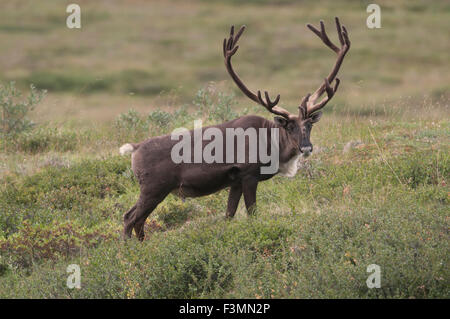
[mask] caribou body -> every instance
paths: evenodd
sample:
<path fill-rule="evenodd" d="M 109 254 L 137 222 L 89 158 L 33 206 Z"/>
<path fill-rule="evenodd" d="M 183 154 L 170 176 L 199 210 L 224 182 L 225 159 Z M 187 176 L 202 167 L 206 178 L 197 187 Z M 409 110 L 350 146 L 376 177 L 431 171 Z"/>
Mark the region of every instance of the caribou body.
<path fill-rule="evenodd" d="M 242 194 L 249 215 L 255 211 L 257 186 L 260 181 L 269 179 L 276 175 L 294 176 L 297 170 L 297 162 L 300 156 L 307 156 L 314 150 L 310 140 L 311 126 L 320 119 L 322 113 L 320 111 L 333 96 L 338 88 L 340 81 L 336 76 L 350 45 L 346 28 L 336 18 L 335 22 L 340 44 L 340 48 L 330 41 L 325 31 L 324 23 L 320 21 L 320 30 L 309 24 L 307 26 L 331 49 L 337 54 L 337 60 L 332 70 L 323 83 L 313 94 L 307 94 L 300 103 L 298 114 L 293 114 L 278 105 L 280 94 L 272 102 L 267 91 L 262 95 L 260 91 L 255 94 L 247 88 L 232 67 L 231 59 L 238 49 L 237 42 L 245 29 L 243 25 L 235 35 L 232 26 L 229 38 L 224 40 L 223 47 L 226 68 L 233 80 L 245 95 L 277 116 L 272 122 L 260 116 L 248 115 L 221 124 L 199 129 L 201 134 L 212 128 L 217 135 L 227 136 L 228 130 L 239 130 L 244 136 L 242 144 L 232 143 L 233 155 L 226 160 L 213 162 L 198 162 L 194 160 L 182 163 L 173 160 L 173 150 L 178 142 L 170 135 L 154 137 L 140 143 L 130 143 L 123 145 L 120 149 L 121 154 L 132 153 L 132 169 L 140 185 L 140 195 L 137 202 L 124 216 L 124 236 L 131 237 L 133 228 L 139 240 L 144 240 L 144 223 L 148 216 L 168 194 L 173 193 L 181 197 L 197 197 L 211 194 L 225 188 L 230 187 L 226 216 L 232 218 L 235 213 Z M 277 171 L 263 173 L 263 168 L 270 164 L 259 159 L 251 161 L 252 155 L 250 150 L 255 142 L 246 133 L 250 130 L 261 130 L 263 135 L 257 135 L 258 146 L 267 154 L 277 151 Z M 213 151 L 217 154 L 220 150 L 226 158 L 230 151 L 227 142 Z M 202 140 L 201 149 L 207 148 L 208 141 Z M 231 137 L 234 143 L 239 138 L 238 134 Z M 194 136 L 197 131 L 191 130 L 188 135 Z M 269 142 L 274 140 L 276 134 L 276 145 Z M 267 143 L 261 143 L 262 137 Z M 319 100 L 325 92 L 326 96 Z M 336 82 L 332 88 L 331 83 Z M 195 148 L 193 141 L 191 146 Z"/>

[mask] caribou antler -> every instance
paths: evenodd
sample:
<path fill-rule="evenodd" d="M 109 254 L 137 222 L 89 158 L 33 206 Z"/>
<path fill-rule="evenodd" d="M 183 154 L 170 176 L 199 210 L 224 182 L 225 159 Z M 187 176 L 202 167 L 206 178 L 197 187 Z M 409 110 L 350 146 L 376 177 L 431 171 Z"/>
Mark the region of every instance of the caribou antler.
<path fill-rule="evenodd" d="M 258 90 L 256 94 L 249 90 L 236 73 L 233 68 L 231 62 L 231 57 L 235 54 L 239 47 L 236 45 L 240 37 L 247 26 L 243 25 L 239 30 L 235 36 L 234 33 L 234 26 L 231 26 L 230 35 L 227 41 L 226 37 L 223 42 L 223 52 L 225 59 L 225 64 L 228 72 L 236 84 L 247 97 L 263 106 L 272 113 L 283 117 L 287 119 L 293 116 L 291 113 L 281 107 L 277 106 L 280 99 L 279 93 L 276 98 L 272 102 L 267 91 L 264 92 L 265 98 L 263 98 L 260 90 Z"/>
<path fill-rule="evenodd" d="M 335 19 L 337 31 L 341 47 L 339 48 L 334 44 L 331 41 L 328 37 L 325 30 L 324 22 L 320 20 L 320 31 L 311 24 L 307 24 L 307 27 L 319 37 L 323 42 L 326 45 L 337 54 L 337 60 L 330 74 L 325 78 L 324 82 L 312 95 L 308 94 L 303 100 L 300 106 L 300 115 L 304 112 L 306 117 L 310 115 L 324 107 L 331 99 L 333 97 L 339 86 L 340 80 L 336 77 L 344 58 L 350 47 L 350 42 L 347 30 L 342 24 L 342 28 L 339 19 L 336 17 Z M 320 102 L 316 103 L 317 99 L 325 92 L 327 93 L 327 97 L 323 98 Z M 333 88 L 329 85 L 335 80 L 335 84 Z"/>
<path fill-rule="evenodd" d="M 341 81 L 336 77 L 344 58 L 350 47 L 350 42 L 347 30 L 345 26 L 341 25 L 338 18 L 336 16 L 336 26 L 341 47 L 337 47 L 328 37 L 325 30 L 324 22 L 320 20 L 320 31 L 312 25 L 308 23 L 307 27 L 312 31 L 331 49 L 337 54 L 337 59 L 335 64 L 329 75 L 325 78 L 323 83 L 313 94 L 309 94 L 303 99 L 299 108 L 300 116 L 304 118 L 308 117 L 322 108 L 329 102 L 336 92 Z M 244 94 L 252 100 L 263 106 L 272 113 L 279 115 L 287 119 L 294 117 L 290 112 L 277 105 L 280 99 L 279 93 L 272 102 L 267 91 L 264 92 L 265 99 L 262 96 L 261 91 L 258 90 L 256 94 L 249 90 L 236 73 L 233 68 L 231 62 L 232 57 L 237 51 L 239 47 L 237 43 L 239 39 L 246 27 L 242 26 L 235 36 L 234 31 L 234 26 L 232 26 L 228 40 L 224 38 L 223 45 L 223 52 L 225 59 L 225 64 L 228 71 L 234 81 Z M 326 92 L 327 96 L 317 103 L 317 100 Z M 330 86 L 333 81 L 335 81 L 334 87 Z"/>

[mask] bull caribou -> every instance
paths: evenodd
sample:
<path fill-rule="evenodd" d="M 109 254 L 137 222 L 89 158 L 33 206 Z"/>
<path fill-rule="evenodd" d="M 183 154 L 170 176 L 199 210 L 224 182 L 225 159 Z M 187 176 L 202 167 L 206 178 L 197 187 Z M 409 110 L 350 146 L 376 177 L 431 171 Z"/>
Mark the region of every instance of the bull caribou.
<path fill-rule="evenodd" d="M 351 46 L 346 28 L 335 17 L 335 22 L 340 46 L 335 45 L 327 36 L 323 21 L 320 21 L 320 30 L 310 24 L 306 26 L 321 39 L 324 44 L 337 54 L 337 58 L 334 67 L 314 93 L 306 95 L 299 105 L 296 115 L 277 105 L 281 99 L 279 93 L 273 101 L 266 90 L 263 95 L 259 90 L 255 93 L 246 86 L 233 68 L 231 61 L 239 48 L 237 44 L 246 27 L 242 26 L 235 35 L 233 26 L 228 37 L 223 40 L 223 52 L 226 69 L 235 83 L 245 95 L 275 115 L 274 122 L 255 115 L 248 115 L 217 125 L 200 129 L 204 131 L 211 128 L 225 136 L 229 129 L 240 129 L 244 132 L 249 129 L 265 129 L 265 141 L 272 141 L 274 129 L 277 133 L 277 144 L 262 143 L 267 152 L 277 150 L 278 169 L 270 173 L 262 173 L 261 168 L 267 164 L 259 160 L 251 162 L 248 157 L 244 157 L 244 161 L 235 160 L 240 153 L 248 154 L 251 141 L 247 138 L 242 149 L 234 148 L 234 154 L 231 161 L 220 161 L 209 163 L 192 161 L 179 163 L 173 160 L 173 149 L 177 142 L 169 135 L 153 137 L 139 143 L 127 143 L 120 148 L 120 154 L 132 153 L 132 169 L 140 185 L 140 195 L 137 202 L 124 216 L 124 236 L 131 237 L 133 228 L 138 239 L 143 241 L 145 220 L 157 206 L 170 192 L 182 197 L 197 197 L 211 194 L 228 187 L 229 193 L 226 217 L 231 218 L 235 215 L 242 194 L 248 214 L 254 214 L 256 206 L 256 194 L 258 183 L 279 174 L 293 177 L 297 171 L 297 162 L 301 156 L 308 156 L 314 150 L 310 138 L 312 126 L 319 121 L 322 114 L 321 110 L 334 96 L 341 81 L 336 77 L 346 54 Z M 201 144 L 203 148 L 208 144 L 204 139 Z M 193 136 L 195 130 L 188 131 Z M 224 147 L 223 152 L 230 151 Z"/>

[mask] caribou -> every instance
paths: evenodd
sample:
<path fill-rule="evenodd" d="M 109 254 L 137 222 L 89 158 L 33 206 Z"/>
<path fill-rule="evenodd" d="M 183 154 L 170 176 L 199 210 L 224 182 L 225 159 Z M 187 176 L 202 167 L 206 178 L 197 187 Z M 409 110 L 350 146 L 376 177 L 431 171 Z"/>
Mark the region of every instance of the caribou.
<path fill-rule="evenodd" d="M 255 214 L 257 186 L 259 182 L 269 179 L 276 175 L 295 176 L 299 158 L 310 155 L 314 149 L 310 139 L 312 126 L 319 121 L 322 115 L 321 109 L 331 100 L 339 87 L 340 81 L 337 75 L 346 54 L 350 48 L 350 42 L 347 30 L 336 16 L 335 21 L 340 46 L 335 45 L 329 38 L 325 30 L 324 22 L 320 20 L 320 30 L 312 25 L 307 23 L 308 28 L 321 39 L 326 46 L 336 53 L 337 57 L 334 67 L 315 92 L 304 97 L 298 107 L 298 113 L 294 114 L 279 106 L 280 97 L 279 93 L 273 101 L 266 90 L 262 95 L 260 89 L 255 93 L 246 86 L 233 68 L 231 60 L 239 48 L 237 44 L 246 27 L 242 26 L 236 33 L 232 25 L 229 37 L 223 40 L 223 52 L 226 69 L 237 86 L 248 98 L 264 107 L 268 111 L 275 115 L 274 121 L 255 115 L 248 115 L 220 124 L 199 129 L 203 132 L 209 128 L 225 136 L 228 129 L 239 129 L 245 133 L 248 129 L 265 130 L 265 141 L 274 141 L 274 132 L 277 132 L 276 144 L 270 143 L 259 143 L 268 153 L 277 150 L 278 170 L 268 173 L 262 173 L 262 167 L 267 164 L 260 160 L 250 161 L 249 148 L 255 142 L 244 136 L 243 150 L 234 145 L 233 160 L 213 162 L 199 162 L 195 161 L 179 162 L 173 160 L 173 148 L 177 144 L 172 135 L 153 137 L 139 143 L 126 143 L 120 149 L 121 155 L 131 153 L 132 170 L 140 185 L 140 195 L 135 205 L 124 214 L 124 238 L 131 237 L 133 228 L 137 238 L 142 241 L 144 237 L 144 225 L 147 218 L 160 202 L 171 193 L 183 198 L 205 196 L 229 187 L 228 203 L 225 216 L 230 219 L 235 215 L 240 199 L 243 195 L 248 215 Z M 240 161 L 235 159 L 242 153 L 249 155 Z M 200 146 L 205 148 L 207 141 L 203 140 Z M 189 134 L 195 135 L 195 130 L 190 130 Z M 257 135 L 257 140 L 262 139 L 261 135 Z M 224 147 L 223 152 L 230 152 Z M 231 139 L 237 139 L 236 135 Z"/>

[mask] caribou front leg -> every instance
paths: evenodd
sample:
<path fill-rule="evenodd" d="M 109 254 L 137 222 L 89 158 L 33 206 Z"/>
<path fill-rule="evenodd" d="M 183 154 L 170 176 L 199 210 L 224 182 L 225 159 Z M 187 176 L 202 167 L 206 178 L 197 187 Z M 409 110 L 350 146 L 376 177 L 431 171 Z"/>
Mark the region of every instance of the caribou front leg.
<path fill-rule="evenodd" d="M 249 215 L 254 215 L 256 212 L 256 194 L 258 182 L 258 179 L 254 177 L 248 177 L 242 181 L 242 186 L 244 198 L 245 203 L 247 211 Z"/>
<path fill-rule="evenodd" d="M 243 184 L 239 183 L 232 186 L 231 187 L 229 192 L 228 203 L 227 207 L 226 218 L 230 218 L 229 219 L 233 218 L 236 212 L 240 199 L 242 195 L 242 185 Z"/>

